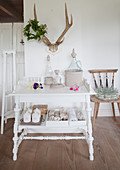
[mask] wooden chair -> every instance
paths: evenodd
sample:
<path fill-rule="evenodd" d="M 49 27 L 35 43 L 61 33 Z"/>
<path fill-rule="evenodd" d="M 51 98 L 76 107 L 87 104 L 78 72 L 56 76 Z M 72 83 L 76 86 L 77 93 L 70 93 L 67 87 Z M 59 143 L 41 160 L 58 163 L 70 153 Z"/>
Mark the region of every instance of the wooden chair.
<path fill-rule="evenodd" d="M 92 74 L 94 80 L 95 88 L 102 87 L 103 89 L 105 83 L 105 87 L 114 87 L 114 74 L 119 70 L 117 69 L 111 69 L 101 70 L 95 69 L 97 70 L 88 70 L 89 73 L 93 73 Z M 94 131 L 95 119 L 96 118 L 97 118 L 99 107 L 101 102 L 102 103 L 111 103 L 112 107 L 113 115 L 115 119 L 115 114 L 114 103 L 117 103 L 119 111 L 120 113 L 120 98 L 115 100 L 103 100 L 98 98 L 94 95 L 92 95 L 91 98 L 91 102 L 94 102 L 94 112 L 93 119 L 92 128 Z M 109 86 L 108 74 L 113 74 L 110 76 L 112 76 L 110 85 Z M 102 77 L 103 73 L 105 76 L 105 81 L 103 81 Z M 96 80 L 97 77 L 95 76 L 98 76 L 98 82 L 97 79 Z"/>

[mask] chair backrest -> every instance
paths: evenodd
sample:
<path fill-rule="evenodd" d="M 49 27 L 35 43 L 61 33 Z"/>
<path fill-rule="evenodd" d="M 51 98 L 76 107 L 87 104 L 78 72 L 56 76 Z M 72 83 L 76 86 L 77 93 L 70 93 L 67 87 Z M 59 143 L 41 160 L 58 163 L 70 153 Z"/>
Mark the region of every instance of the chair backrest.
<path fill-rule="evenodd" d="M 88 70 L 89 73 L 93 73 L 92 74 L 94 81 L 94 83 L 96 88 L 101 87 L 102 89 L 104 85 L 102 80 L 102 76 L 100 75 L 105 74 L 105 86 L 108 87 L 109 87 L 109 86 L 108 82 L 109 84 L 108 79 L 108 73 L 111 73 L 112 75 L 112 79 L 110 87 L 113 87 L 114 89 L 114 74 L 119 70 L 117 69 L 97 69 L 93 70 Z M 97 82 L 96 77 L 97 76 L 99 76 L 99 83 Z"/>

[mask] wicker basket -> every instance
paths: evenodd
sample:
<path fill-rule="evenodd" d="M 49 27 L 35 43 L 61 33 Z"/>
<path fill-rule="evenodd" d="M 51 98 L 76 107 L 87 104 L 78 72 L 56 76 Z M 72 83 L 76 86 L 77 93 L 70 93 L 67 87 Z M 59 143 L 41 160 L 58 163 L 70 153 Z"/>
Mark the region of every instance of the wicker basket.
<path fill-rule="evenodd" d="M 65 85 L 70 87 L 76 84 L 80 85 L 82 83 L 83 77 L 83 71 L 82 70 L 80 71 L 70 71 L 66 70 L 65 73 Z"/>

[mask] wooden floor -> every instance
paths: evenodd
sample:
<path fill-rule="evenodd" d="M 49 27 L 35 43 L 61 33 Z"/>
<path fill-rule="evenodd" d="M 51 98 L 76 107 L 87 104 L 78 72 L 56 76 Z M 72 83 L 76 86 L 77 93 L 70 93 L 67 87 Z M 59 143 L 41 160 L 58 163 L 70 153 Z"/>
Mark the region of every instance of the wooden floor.
<path fill-rule="evenodd" d="M 46 141 L 28 140 L 24 140 L 20 146 L 18 153 L 18 160 L 13 162 L 12 157 L 13 140 L 12 142 L 13 135 L 12 131 L 13 123 L 13 119 L 9 120 L 6 126 L 4 135 L 0 135 L 0 170 L 120 170 L 120 116 L 116 120 L 116 121 L 111 118 L 97 118 L 95 126 L 94 135 L 93 133 L 94 139 L 94 146 L 95 154 L 94 152 L 95 160 L 91 162 L 88 158 L 88 148 L 87 144 L 85 140 L 81 140 L 59 141 Z"/>

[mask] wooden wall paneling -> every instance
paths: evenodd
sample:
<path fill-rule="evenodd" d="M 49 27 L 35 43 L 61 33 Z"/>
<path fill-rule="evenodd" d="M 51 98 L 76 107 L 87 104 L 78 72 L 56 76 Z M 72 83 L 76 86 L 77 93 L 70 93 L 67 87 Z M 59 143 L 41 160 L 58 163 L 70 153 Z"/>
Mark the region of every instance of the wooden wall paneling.
<path fill-rule="evenodd" d="M 13 64 L 12 59 L 13 61 L 12 55 L 9 55 L 7 59 L 7 85 L 6 83 L 7 90 L 8 92 L 13 90 Z M 8 102 L 8 106 L 7 110 L 12 110 L 13 106 L 12 98 L 9 98 L 7 104 Z"/>
<path fill-rule="evenodd" d="M 23 34 L 22 36 L 23 30 L 21 30 L 21 25 L 23 25 L 23 23 L 19 23 L 21 24 L 17 25 L 16 34 L 16 51 L 19 52 L 24 51 L 24 45 L 19 42 L 21 42 L 21 38 L 23 38 Z"/>
<path fill-rule="evenodd" d="M 3 76 L 3 62 L 2 51 L 5 50 L 10 50 L 12 46 L 11 42 L 12 40 L 12 24 L 0 24 L 0 107 L 1 109 L 2 97 L 2 90 L 3 82 L 2 84 Z M 0 112 L 1 114 L 1 110 Z"/>
<path fill-rule="evenodd" d="M 14 48 L 16 48 L 16 56 L 17 70 L 17 80 L 22 79 L 24 76 L 25 70 L 24 69 L 25 65 L 24 62 L 25 64 L 24 59 L 24 45 L 20 43 L 22 37 L 21 36 L 21 24 L 24 24 L 22 23 L 18 24 L 15 24 L 14 30 L 15 28 L 16 33 L 14 37 L 15 37 L 14 44 Z"/>
<path fill-rule="evenodd" d="M 17 74 L 17 80 L 23 78 L 24 74 L 24 44 L 23 46 L 20 42 L 21 38 L 21 23 L 12 24 L 8 23 L 10 24 L 0 24 L 0 107 L 1 109 L 2 95 L 2 90 L 3 70 L 3 62 L 2 51 L 5 50 L 16 50 L 16 56 Z M 12 58 L 10 55 L 7 60 L 7 91 L 12 90 L 13 82 L 12 83 L 13 79 L 12 60 Z M 8 103 L 8 109 L 11 109 L 12 104 L 10 100 Z M 0 113 L 1 115 L 1 111 L 0 109 Z"/>

